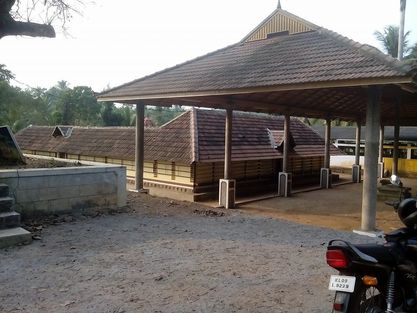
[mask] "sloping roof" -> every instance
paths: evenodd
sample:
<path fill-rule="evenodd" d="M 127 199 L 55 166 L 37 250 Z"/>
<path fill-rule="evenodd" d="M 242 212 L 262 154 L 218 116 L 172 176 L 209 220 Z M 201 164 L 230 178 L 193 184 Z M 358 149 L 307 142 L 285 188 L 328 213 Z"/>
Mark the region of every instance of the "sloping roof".
<path fill-rule="evenodd" d="M 233 160 L 265 159 L 278 158 L 282 158 L 282 152 L 272 147 L 269 132 L 283 130 L 284 124 L 284 118 L 280 116 L 239 112 L 233 112 L 232 155 Z M 219 110 L 194 110 L 197 117 L 198 125 L 199 161 L 224 161 L 225 116 L 225 111 Z M 291 118 L 291 135 L 294 141 L 294 149 L 290 153 L 290 157 L 296 157 L 319 156 L 324 155 L 324 139 L 311 129 L 296 118 Z M 341 154 L 341 152 L 332 145 L 332 154 Z"/>
<path fill-rule="evenodd" d="M 362 86 L 385 85 L 380 101 L 383 107 L 381 119 L 388 125 L 392 122 L 393 98 L 401 95 L 403 107 L 401 111 L 402 124 L 415 125 L 417 116 L 416 95 L 411 92 L 416 90 L 416 68 L 388 56 L 371 46 L 358 43 L 336 33 L 313 24 L 279 8 L 266 19 L 240 42 L 156 73 L 127 83 L 104 92 L 98 95 L 98 100 L 132 103 L 141 102 L 152 105 L 166 105 L 177 104 L 217 108 L 228 108 L 232 102 L 236 110 L 286 114 L 322 118 L 327 118 L 330 111 L 333 118 L 352 120 L 365 119 L 367 92 Z"/>
<path fill-rule="evenodd" d="M 193 162 L 215 162 L 224 160 L 225 112 L 216 110 L 198 110 L 194 109 L 186 112 L 159 128 L 145 128 L 145 160 L 160 160 L 178 162 L 189 164 Z M 69 137 L 55 137 L 51 135 L 54 127 L 40 126 L 31 126 L 17 133 L 16 137 L 22 149 L 29 150 L 45 151 L 134 160 L 135 154 L 135 129 L 127 127 L 74 127 Z M 282 158 L 282 152 L 272 147 L 268 130 L 279 131 L 283 129 L 283 118 L 279 116 L 270 116 L 263 114 L 252 114 L 240 112 L 234 112 L 233 117 L 232 152 L 232 161 Z M 315 132 L 294 117 L 291 121 L 291 132 L 295 147 L 289 156 L 300 157 L 324 155 L 324 140 Z M 331 153 L 341 153 L 337 149 L 333 148 Z"/>
<path fill-rule="evenodd" d="M 350 41 L 339 35 L 323 29 L 322 30 L 277 37 L 268 39 L 236 44 L 174 67 L 134 81 L 102 93 L 99 98 L 103 100 L 108 99 L 139 98 L 154 95 L 159 95 L 179 93 L 200 93 L 210 91 L 233 90 L 318 82 L 341 81 L 355 79 L 400 77 L 408 75 L 409 67 L 377 51 Z"/>

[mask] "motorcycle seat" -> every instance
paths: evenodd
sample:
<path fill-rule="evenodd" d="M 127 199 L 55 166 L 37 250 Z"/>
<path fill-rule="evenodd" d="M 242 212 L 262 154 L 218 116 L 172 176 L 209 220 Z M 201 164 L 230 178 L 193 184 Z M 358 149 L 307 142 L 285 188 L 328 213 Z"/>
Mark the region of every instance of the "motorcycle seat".
<path fill-rule="evenodd" d="M 380 263 L 388 265 L 395 265 L 395 259 L 392 254 L 391 252 L 392 248 L 388 245 L 363 244 L 359 244 L 361 245 L 355 245 L 355 247 L 363 253 L 365 254 L 373 257 Z"/>

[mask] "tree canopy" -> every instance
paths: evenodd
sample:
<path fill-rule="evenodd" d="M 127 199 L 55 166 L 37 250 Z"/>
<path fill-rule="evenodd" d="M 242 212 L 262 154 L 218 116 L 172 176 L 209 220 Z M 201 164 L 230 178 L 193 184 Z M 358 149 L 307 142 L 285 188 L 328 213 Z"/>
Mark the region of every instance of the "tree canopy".
<path fill-rule="evenodd" d="M 386 53 L 395 58 L 399 57 L 398 56 L 399 33 L 399 27 L 394 25 L 389 25 L 384 28 L 383 32 L 377 31 L 373 32 L 375 36 L 382 45 L 385 53 Z M 409 50 L 409 46 L 408 37 L 410 33 L 409 31 L 404 34 L 404 52 L 406 55 Z"/>
<path fill-rule="evenodd" d="M 54 86 L 48 89 L 38 88 L 28 88 L 24 90 L 20 88 L 11 85 L 10 80 L 14 79 L 13 73 L 7 69 L 5 65 L 0 64 L 0 113 L 0 125 L 9 125 L 15 132 L 31 124 L 38 125 L 65 125 L 88 126 L 133 126 L 135 123 L 135 111 L 134 107 L 123 105 L 116 105 L 110 102 L 97 102 L 94 91 L 89 86 L 75 86 L 72 89 L 66 81 L 60 81 Z M 145 115 L 150 125 L 160 126 L 185 111 L 180 107 L 176 106 L 172 108 L 158 108 L 146 107 Z"/>

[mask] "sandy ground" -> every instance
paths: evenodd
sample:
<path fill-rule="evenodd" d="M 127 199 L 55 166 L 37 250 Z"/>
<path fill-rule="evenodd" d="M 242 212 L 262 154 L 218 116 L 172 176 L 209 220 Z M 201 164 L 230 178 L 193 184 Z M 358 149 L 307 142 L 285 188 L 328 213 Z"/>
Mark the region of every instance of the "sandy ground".
<path fill-rule="evenodd" d="M 129 193 L 129 206 L 121 211 L 91 212 L 87 215 L 67 216 L 29 223 L 37 239 L 30 245 L 0 250 L 0 312 L 191 312 L 330 312 L 332 295 L 327 289 L 329 275 L 336 272 L 326 265 L 324 256 L 327 242 L 335 237 L 360 242 L 371 240 L 353 234 L 350 230 L 360 228 L 362 184 L 349 184 L 330 189 L 297 194 L 290 198 L 277 198 L 240 205 L 237 210 L 220 210 L 201 205 L 155 198 L 145 194 Z M 377 228 L 389 231 L 402 225 L 391 208 L 380 201 L 377 210 Z M 416 180 L 404 180 L 405 185 L 417 190 Z"/>
<path fill-rule="evenodd" d="M 361 222 L 362 184 L 347 184 L 335 187 L 329 190 L 316 190 L 311 192 L 299 193 L 290 198 L 274 198 L 262 201 L 258 201 L 238 207 L 248 213 L 276 218 L 280 218 L 309 225 L 314 225 L 349 231 L 361 228 Z M 377 206 L 377 228 L 386 232 L 388 232 L 403 226 L 393 208 L 382 201 L 378 201 Z M 417 190 L 417 179 L 402 179 L 404 186 L 412 188 L 411 192 L 415 197 Z"/>
<path fill-rule="evenodd" d="M 55 225 L 35 225 L 39 238 L 30 245 L 0 250 L 0 312 L 185 312 L 312 312 L 330 312 L 332 293 L 327 290 L 329 275 L 336 272 L 327 266 L 325 260 L 326 243 L 331 239 L 342 238 L 356 242 L 366 240 L 352 233 L 294 223 L 276 218 L 262 211 L 256 215 L 253 209 L 221 211 L 195 204 L 177 202 L 154 198 L 147 195 L 129 193 L 129 207 L 124 213 L 98 214 L 49 221 Z M 298 196 L 291 200 L 301 208 L 312 210 L 317 207 L 314 201 Z M 295 209 L 290 212 L 282 212 L 283 216 L 295 213 Z"/>

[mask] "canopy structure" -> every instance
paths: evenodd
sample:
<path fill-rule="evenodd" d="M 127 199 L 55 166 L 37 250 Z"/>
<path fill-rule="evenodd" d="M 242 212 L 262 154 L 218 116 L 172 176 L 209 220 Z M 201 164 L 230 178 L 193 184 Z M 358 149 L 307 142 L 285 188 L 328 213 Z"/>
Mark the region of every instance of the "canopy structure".
<path fill-rule="evenodd" d="M 240 42 L 189 61 L 111 89 L 98 95 L 98 100 L 119 102 L 129 104 L 168 105 L 175 104 L 248 111 L 274 113 L 315 118 L 353 120 L 359 125 L 367 124 L 367 149 L 369 163 L 364 166 L 373 172 L 365 174 L 364 197 L 370 196 L 372 201 L 364 206 L 375 206 L 376 196 L 376 182 L 379 127 L 383 125 L 393 125 L 400 120 L 402 125 L 417 125 L 417 68 L 387 56 L 371 46 L 360 44 L 327 29 L 317 26 L 282 9 L 279 5 L 276 10 L 262 22 Z M 229 145 L 226 134 L 225 145 Z M 371 224 L 362 228 L 373 228 Z"/>

